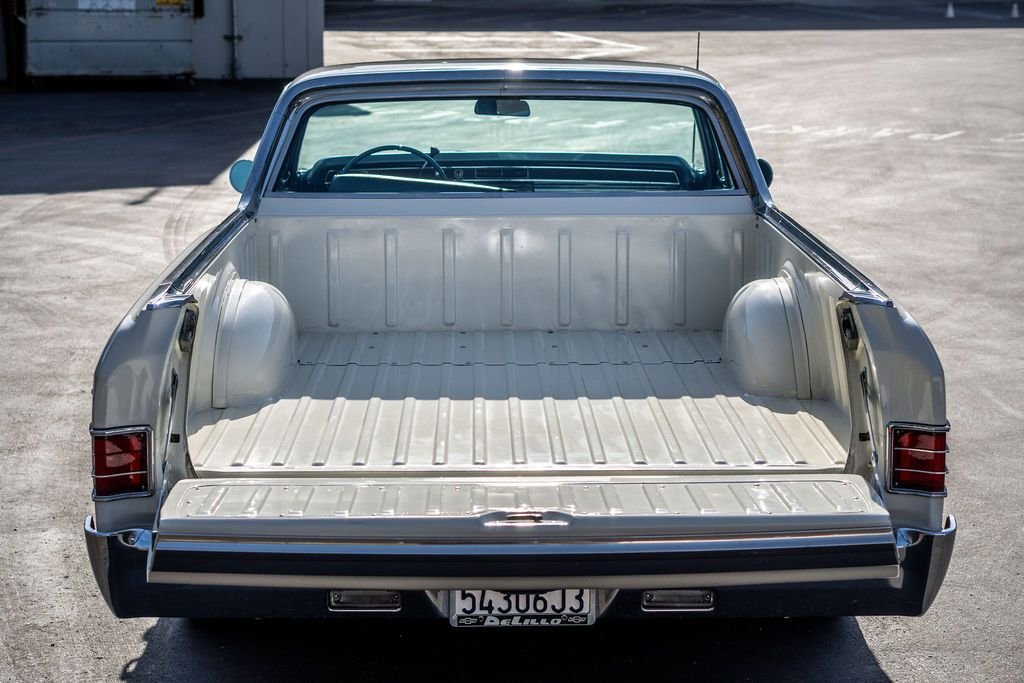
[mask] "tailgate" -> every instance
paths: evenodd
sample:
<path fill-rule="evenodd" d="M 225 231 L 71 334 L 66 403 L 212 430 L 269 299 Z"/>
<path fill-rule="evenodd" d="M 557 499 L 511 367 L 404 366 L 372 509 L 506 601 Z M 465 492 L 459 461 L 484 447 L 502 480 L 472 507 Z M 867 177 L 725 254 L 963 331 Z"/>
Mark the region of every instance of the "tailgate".
<path fill-rule="evenodd" d="M 599 588 L 643 588 L 757 584 L 898 577 L 899 571 L 891 519 L 860 476 L 847 475 L 738 476 L 698 478 L 468 479 L 407 480 L 311 479 L 199 479 L 178 481 L 163 505 L 148 578 L 150 582 L 289 587 L 424 589 L 465 588 L 534 588 L 564 585 Z"/>

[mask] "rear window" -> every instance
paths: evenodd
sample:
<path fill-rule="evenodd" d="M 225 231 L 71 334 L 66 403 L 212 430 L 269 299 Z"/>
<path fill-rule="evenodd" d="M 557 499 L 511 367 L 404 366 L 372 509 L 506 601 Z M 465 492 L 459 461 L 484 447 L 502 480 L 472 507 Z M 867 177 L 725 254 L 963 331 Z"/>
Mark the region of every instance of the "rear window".
<path fill-rule="evenodd" d="M 274 188 L 277 192 L 330 193 L 448 192 L 486 192 L 707 191 L 735 189 L 734 182 L 713 127 L 702 110 L 685 104 L 630 100 L 529 98 L 398 100 L 324 105 L 306 114 L 296 133 Z"/>

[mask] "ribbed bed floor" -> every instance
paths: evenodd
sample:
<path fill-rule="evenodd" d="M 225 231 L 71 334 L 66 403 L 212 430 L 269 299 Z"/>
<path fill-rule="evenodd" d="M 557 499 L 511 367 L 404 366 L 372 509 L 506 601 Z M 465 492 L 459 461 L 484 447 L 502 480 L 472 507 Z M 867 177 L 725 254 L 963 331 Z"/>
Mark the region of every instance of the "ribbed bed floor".
<path fill-rule="evenodd" d="M 189 450 L 199 476 L 330 475 L 398 475 L 415 471 L 447 475 L 552 473 L 604 474 L 625 473 L 710 473 L 767 468 L 775 472 L 840 472 L 847 452 L 835 435 L 849 435 L 844 413 L 824 401 L 745 397 L 720 362 L 720 338 L 715 332 L 507 332 L 475 333 L 445 332 L 395 333 L 310 333 L 300 336 L 299 363 L 283 396 L 270 404 L 209 411 L 190 417 Z"/>

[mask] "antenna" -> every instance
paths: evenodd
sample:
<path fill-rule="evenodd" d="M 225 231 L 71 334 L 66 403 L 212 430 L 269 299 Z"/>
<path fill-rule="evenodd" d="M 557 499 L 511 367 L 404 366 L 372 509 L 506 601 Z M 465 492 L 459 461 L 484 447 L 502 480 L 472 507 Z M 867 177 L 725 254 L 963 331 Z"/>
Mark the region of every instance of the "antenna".
<path fill-rule="evenodd" d="M 701 35 L 699 31 L 697 33 L 696 56 L 696 65 L 695 67 L 698 71 L 700 67 L 700 49 Z"/>

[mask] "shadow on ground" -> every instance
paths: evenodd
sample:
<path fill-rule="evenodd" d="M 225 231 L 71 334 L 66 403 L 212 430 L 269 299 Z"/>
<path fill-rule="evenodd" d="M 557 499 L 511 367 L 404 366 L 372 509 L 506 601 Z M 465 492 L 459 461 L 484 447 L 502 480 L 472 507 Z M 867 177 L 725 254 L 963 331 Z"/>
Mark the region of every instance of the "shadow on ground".
<path fill-rule="evenodd" d="M 888 680 L 865 641 L 855 618 L 834 619 L 694 621 L 604 624 L 579 631 L 526 630 L 452 631 L 446 624 L 413 622 L 402 626 L 337 622 L 238 621 L 161 619 L 145 633 L 146 649 L 140 658 L 124 665 L 123 680 L 211 680 L 260 679 L 264 680 L 326 678 L 360 681 L 414 678 L 418 680 L 526 680 L 649 681 L 692 678 L 698 680 Z"/>
<path fill-rule="evenodd" d="M 155 81 L 139 83 L 107 83 L 44 85 L 44 89 L 30 92 L 0 94 L 0 178 L 0 194 L 53 193 L 80 192 L 115 188 L 207 185 L 258 139 L 283 84 L 279 81 L 236 84 L 201 82 L 190 90 L 180 83 Z"/>

